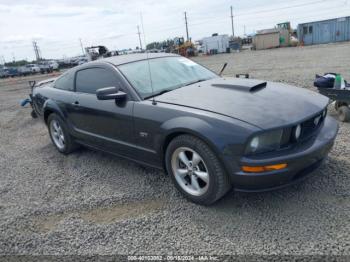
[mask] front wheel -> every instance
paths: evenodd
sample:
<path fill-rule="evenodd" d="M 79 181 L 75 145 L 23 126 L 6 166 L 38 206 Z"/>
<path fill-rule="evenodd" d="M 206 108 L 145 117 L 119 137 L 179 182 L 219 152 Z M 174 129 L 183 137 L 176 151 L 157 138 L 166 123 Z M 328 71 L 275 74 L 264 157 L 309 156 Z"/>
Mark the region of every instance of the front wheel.
<path fill-rule="evenodd" d="M 70 134 L 69 134 L 67 126 L 63 121 L 57 114 L 53 113 L 49 115 L 48 120 L 48 126 L 50 137 L 54 145 L 58 151 L 64 154 L 68 154 L 75 150 L 77 146 Z"/>
<path fill-rule="evenodd" d="M 347 122 L 350 121 L 350 108 L 348 106 L 344 105 L 338 108 L 338 112 L 339 120 L 343 122 Z"/>
<path fill-rule="evenodd" d="M 231 187 L 228 177 L 222 165 L 214 153 L 209 147 L 208 145 L 198 138 L 188 135 L 181 135 L 171 141 L 166 151 L 166 168 L 172 179 L 177 189 L 187 198 L 193 202 L 205 205 L 210 205 L 222 197 Z"/>

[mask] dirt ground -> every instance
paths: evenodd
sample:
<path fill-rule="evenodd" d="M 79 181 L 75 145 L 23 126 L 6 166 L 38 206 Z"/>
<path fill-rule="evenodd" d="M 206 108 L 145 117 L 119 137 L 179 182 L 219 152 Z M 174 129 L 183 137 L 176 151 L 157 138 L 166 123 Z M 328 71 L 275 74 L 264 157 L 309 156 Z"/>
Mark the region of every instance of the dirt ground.
<path fill-rule="evenodd" d="M 229 192 L 222 200 L 210 207 L 199 206 L 186 201 L 174 188 L 169 177 L 164 172 L 144 167 L 126 160 L 98 152 L 82 149 L 68 156 L 61 155 L 54 148 L 49 138 L 47 129 L 43 123 L 30 117 L 30 108 L 20 108 L 19 101 L 27 96 L 29 89 L 27 84 L 28 78 L 0 80 L 0 254 L 130 254 L 169 255 L 179 254 L 274 255 L 278 254 L 291 255 L 350 255 L 350 123 L 340 123 L 340 130 L 333 149 L 325 163 L 321 166 L 316 175 L 303 183 L 285 189 L 267 193 L 251 194 Z M 248 73 L 254 78 L 285 82 L 295 85 L 316 90 L 312 87 L 315 73 L 336 72 L 350 80 L 350 43 L 256 51 L 197 57 L 193 59 L 218 72 L 225 61 L 229 63 L 224 75 L 229 76 L 239 73 Z M 48 76 L 35 76 L 30 79 L 41 79 Z M 336 116 L 331 106 L 328 114 Z"/>

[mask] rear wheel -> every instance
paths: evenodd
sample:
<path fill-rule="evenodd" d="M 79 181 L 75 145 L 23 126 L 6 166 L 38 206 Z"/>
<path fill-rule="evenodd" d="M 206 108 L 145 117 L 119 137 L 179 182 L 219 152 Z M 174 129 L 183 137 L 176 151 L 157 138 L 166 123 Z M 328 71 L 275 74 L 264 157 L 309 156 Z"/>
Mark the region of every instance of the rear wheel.
<path fill-rule="evenodd" d="M 339 120 L 343 122 L 347 122 L 350 121 L 350 108 L 347 106 L 343 106 L 345 105 L 338 107 L 338 112 Z"/>
<path fill-rule="evenodd" d="M 167 171 L 170 175 L 177 189 L 187 198 L 193 202 L 205 205 L 210 205 L 223 196 L 231 187 L 228 177 L 220 162 L 208 145 L 198 138 L 188 135 L 181 135 L 172 140 L 169 145 L 166 152 L 166 165 Z"/>
<path fill-rule="evenodd" d="M 58 151 L 64 154 L 68 154 L 75 150 L 77 147 L 77 145 L 69 133 L 66 125 L 62 119 L 61 119 L 57 114 L 53 113 L 49 115 L 48 120 L 48 126 L 50 137 L 54 145 Z"/>

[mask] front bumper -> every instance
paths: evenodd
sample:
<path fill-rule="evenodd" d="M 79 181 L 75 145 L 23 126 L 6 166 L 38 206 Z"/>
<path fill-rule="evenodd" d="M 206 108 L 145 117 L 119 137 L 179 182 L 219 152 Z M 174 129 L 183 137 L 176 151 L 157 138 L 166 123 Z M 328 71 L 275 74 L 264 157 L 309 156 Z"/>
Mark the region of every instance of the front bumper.
<path fill-rule="evenodd" d="M 287 163 L 288 167 L 282 170 L 273 171 L 261 173 L 246 173 L 242 171 L 237 172 L 231 175 L 231 180 L 236 191 L 255 192 L 268 191 L 285 187 L 303 180 L 311 175 L 316 168 L 320 166 L 322 162 L 326 157 L 331 149 L 338 131 L 338 125 L 335 119 L 328 117 L 325 120 L 323 125 L 316 136 L 308 141 L 286 152 L 276 152 L 254 157 L 243 157 L 240 164 L 247 166 L 259 166 L 272 165 L 282 163 Z"/>

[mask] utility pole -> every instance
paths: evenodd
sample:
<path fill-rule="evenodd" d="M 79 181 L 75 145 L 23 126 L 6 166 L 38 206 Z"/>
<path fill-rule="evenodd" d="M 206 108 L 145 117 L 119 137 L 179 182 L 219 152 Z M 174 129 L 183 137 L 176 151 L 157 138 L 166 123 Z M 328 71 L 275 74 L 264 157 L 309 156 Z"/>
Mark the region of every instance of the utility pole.
<path fill-rule="evenodd" d="M 187 14 L 188 13 L 184 12 L 185 18 L 186 32 L 187 37 L 187 41 L 189 41 L 188 25 L 187 18 Z"/>
<path fill-rule="evenodd" d="M 41 60 L 40 55 L 40 53 L 39 48 L 36 41 L 33 41 L 33 46 L 36 58 L 37 61 L 40 61 Z"/>
<path fill-rule="evenodd" d="M 231 19 L 232 33 L 233 38 L 234 36 L 234 30 L 233 15 L 233 7 L 232 6 L 230 7 L 231 11 Z"/>
<path fill-rule="evenodd" d="M 244 25 L 244 36 L 246 36 L 246 25 Z"/>
<path fill-rule="evenodd" d="M 81 38 L 79 38 L 81 48 L 83 56 L 84 55 L 85 55 L 84 47 L 83 46 Z"/>
<path fill-rule="evenodd" d="M 142 51 L 142 47 L 141 36 L 140 37 L 141 34 L 139 29 L 139 25 L 137 25 L 137 27 L 138 33 L 137 33 L 139 37 L 140 50 Z"/>

